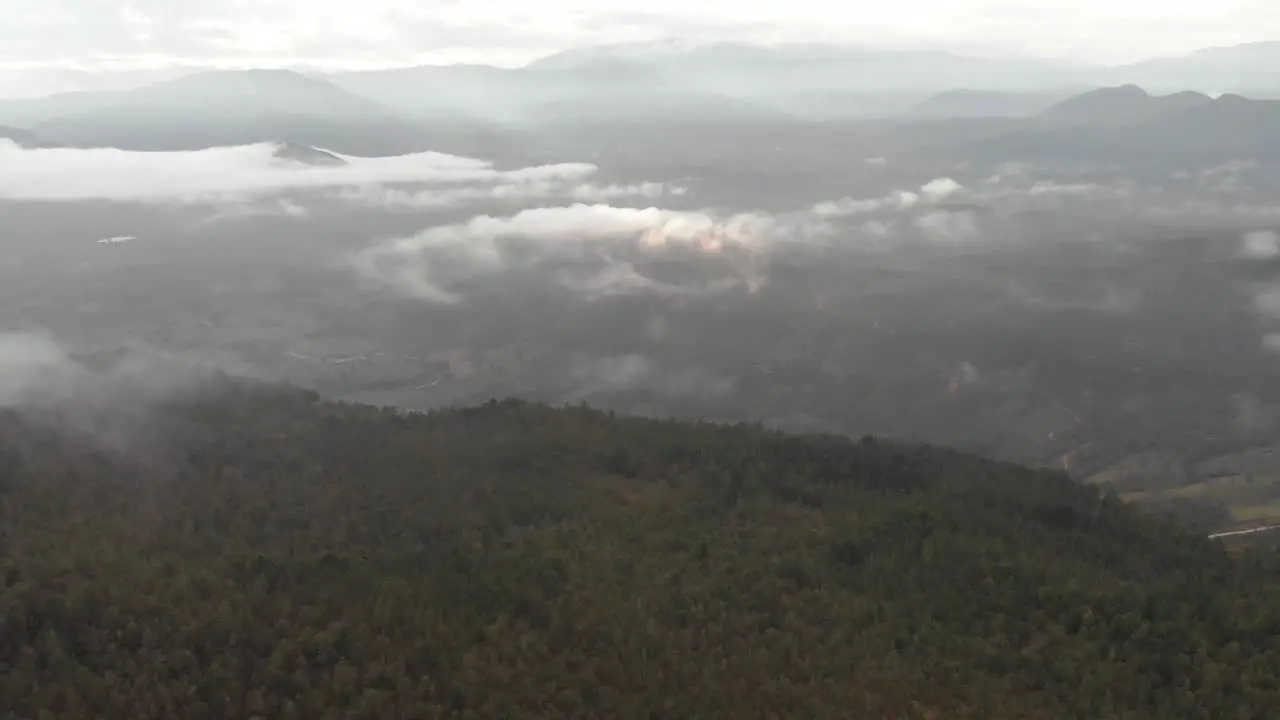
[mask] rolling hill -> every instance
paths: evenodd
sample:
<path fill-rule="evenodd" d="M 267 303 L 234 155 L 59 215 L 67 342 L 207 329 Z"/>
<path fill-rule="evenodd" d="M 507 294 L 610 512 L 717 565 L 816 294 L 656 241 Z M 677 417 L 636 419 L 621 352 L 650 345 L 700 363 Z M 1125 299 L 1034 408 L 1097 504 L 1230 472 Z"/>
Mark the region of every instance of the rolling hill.
<path fill-rule="evenodd" d="M 1036 119 L 1043 123 L 1066 126 L 1123 126 L 1157 121 L 1213 102 L 1212 98 L 1200 93 L 1187 91 L 1163 96 L 1152 95 L 1136 84 L 1096 89 L 1062 100 L 1037 115 Z"/>
<path fill-rule="evenodd" d="M 1270 717 L 1280 711 L 1277 558 L 1266 550 L 1232 560 L 1221 548 L 1061 476 L 926 447 L 822 436 L 792 436 L 750 427 L 623 419 L 583 408 L 557 409 L 511 401 L 426 415 L 323 402 L 313 393 L 220 377 L 139 404 L 79 403 L 0 413 L 0 692 L 17 716 L 74 718 L 321 717 L 848 716 L 885 718 Z"/>

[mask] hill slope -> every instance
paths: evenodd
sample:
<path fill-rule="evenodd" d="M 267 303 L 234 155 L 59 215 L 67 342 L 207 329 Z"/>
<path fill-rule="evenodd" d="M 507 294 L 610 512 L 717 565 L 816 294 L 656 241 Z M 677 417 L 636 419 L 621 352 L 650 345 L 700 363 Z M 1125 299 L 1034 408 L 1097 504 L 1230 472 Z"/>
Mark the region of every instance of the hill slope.
<path fill-rule="evenodd" d="M 116 91 L 106 91 L 92 92 L 73 92 L 57 93 L 46 96 L 31 98 L 0 98 L 0 124 L 21 127 L 34 127 L 58 118 L 97 110 L 112 105 L 121 95 Z"/>
<path fill-rule="evenodd" d="M 1063 98 L 1058 94 L 1025 92 L 1021 93 L 963 89 L 956 89 L 939 93 L 908 109 L 906 114 L 913 117 L 944 118 L 1029 118 L 1042 112 Z"/>
<path fill-rule="evenodd" d="M 1183 92 L 1162 96 L 1154 96 L 1135 84 L 1114 87 L 1102 88 L 1071 97 L 1053 105 L 1037 116 L 1043 122 L 1066 125 L 1122 126 L 1158 120 L 1164 116 L 1194 109 L 1214 102 L 1209 96 L 1194 92 Z"/>
<path fill-rule="evenodd" d="M 421 417 L 322 402 L 311 393 L 241 384 L 224 378 L 123 415 L 103 406 L 0 415 L 0 695 L 19 717 L 99 718 L 296 717 L 873 717 L 877 718 L 1268 717 L 1280 710 L 1280 607 L 1274 558 L 1250 554 L 1237 566 L 1215 545 L 1144 517 L 1061 476 L 932 449 L 825 437 L 792 437 L 757 429 L 622 419 L 583 409 L 553 410 L 512 401 Z"/>
<path fill-rule="evenodd" d="M 39 144 L 39 140 L 35 134 L 21 129 L 9 127 L 0 126 L 0 140 L 8 141 L 14 143 L 20 147 L 34 147 Z"/>

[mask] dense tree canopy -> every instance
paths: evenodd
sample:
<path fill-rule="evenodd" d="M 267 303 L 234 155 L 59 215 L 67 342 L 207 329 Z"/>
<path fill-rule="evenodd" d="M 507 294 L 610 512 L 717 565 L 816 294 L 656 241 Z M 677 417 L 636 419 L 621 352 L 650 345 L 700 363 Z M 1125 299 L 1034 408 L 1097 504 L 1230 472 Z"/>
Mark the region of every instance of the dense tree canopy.
<path fill-rule="evenodd" d="M 930 448 L 830 437 L 792 437 L 760 429 L 615 418 L 601 412 L 504 402 L 423 416 L 323 402 L 312 393 L 222 379 L 130 414 L 69 408 L 0 413 L 0 718 L 350 718 L 631 717 L 1101 718 L 1259 718 L 1280 716 L 1280 574 L 1269 551 L 1239 557 L 1064 476 Z"/>

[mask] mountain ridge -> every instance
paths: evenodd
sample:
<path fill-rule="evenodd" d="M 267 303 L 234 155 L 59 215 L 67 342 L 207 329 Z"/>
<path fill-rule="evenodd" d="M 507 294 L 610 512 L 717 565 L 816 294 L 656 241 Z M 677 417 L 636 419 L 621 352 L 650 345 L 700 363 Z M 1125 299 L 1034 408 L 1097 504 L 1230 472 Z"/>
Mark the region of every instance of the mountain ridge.
<path fill-rule="evenodd" d="M 372 70 L 315 71 L 307 74 L 325 76 L 412 70 L 451 70 L 465 67 L 517 74 L 527 70 L 573 68 L 596 61 L 694 59 L 699 55 L 731 54 L 759 59 L 788 57 L 796 61 L 925 59 L 969 63 L 981 67 L 1032 65 L 1044 68 L 1087 70 L 1082 84 L 1101 86 L 1134 83 L 1169 90 L 1171 84 L 1207 92 L 1280 92 L 1275 76 L 1269 70 L 1280 56 L 1280 41 L 1264 41 L 1202 48 L 1183 54 L 1109 65 L 1040 57 L 1022 57 L 978 54 L 937 49 L 887 49 L 848 43 L 814 43 L 810 42 L 754 43 L 740 41 L 683 39 L 678 37 L 646 42 L 601 43 L 552 52 L 514 67 L 476 63 L 452 63 L 393 66 Z M 979 75 L 960 82 L 934 87 L 934 93 L 967 86 L 983 87 L 983 77 Z M 120 83 L 109 82 L 99 87 L 86 87 L 79 91 L 55 93 L 68 95 L 121 90 Z M 0 110 L 15 99 L 0 98 Z M 219 70 L 190 68 L 190 74 Z M 130 88 L 138 87 L 137 81 L 125 84 Z M 1205 82 L 1213 87 L 1195 87 Z"/>
<path fill-rule="evenodd" d="M 1036 116 L 1038 120 L 1067 125 L 1125 125 L 1157 120 L 1164 115 L 1170 115 L 1214 102 L 1212 98 L 1202 93 L 1186 91 L 1165 95 L 1154 95 L 1134 83 L 1119 86 L 1099 88 L 1062 100 Z"/>
<path fill-rule="evenodd" d="M 395 154 L 432 148 L 428 133 L 371 100 L 347 92 L 325 80 L 286 70 L 252 70 L 244 71 L 209 71 L 118 93 L 107 104 L 49 120 L 35 128 L 42 137 L 78 146 L 110 146 L 134 150 L 190 150 L 216 146 L 278 141 L 325 147 L 355 155 Z"/>

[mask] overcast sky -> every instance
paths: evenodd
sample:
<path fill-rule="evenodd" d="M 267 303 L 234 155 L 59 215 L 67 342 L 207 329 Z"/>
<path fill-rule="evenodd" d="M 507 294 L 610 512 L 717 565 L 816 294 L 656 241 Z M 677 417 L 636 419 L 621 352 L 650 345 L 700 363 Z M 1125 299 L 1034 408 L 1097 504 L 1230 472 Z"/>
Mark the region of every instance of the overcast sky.
<path fill-rule="evenodd" d="M 830 0 L 697 0 L 435 0 L 431 2 L 399 0 L 0 0 L 0 94 L 15 94 L 21 68 L 79 67 L 84 68 L 227 64 L 389 65 L 422 62 L 483 62 L 512 65 L 567 47 L 622 41 L 642 41 L 660 38 L 851 41 L 882 45 L 921 45 L 984 53 L 1047 55 L 1115 63 L 1206 47 L 1280 38 L 1280 5 L 1273 0 L 906 0 L 841 2 Z M 29 82 L 52 82 L 46 73 L 23 73 Z"/>

